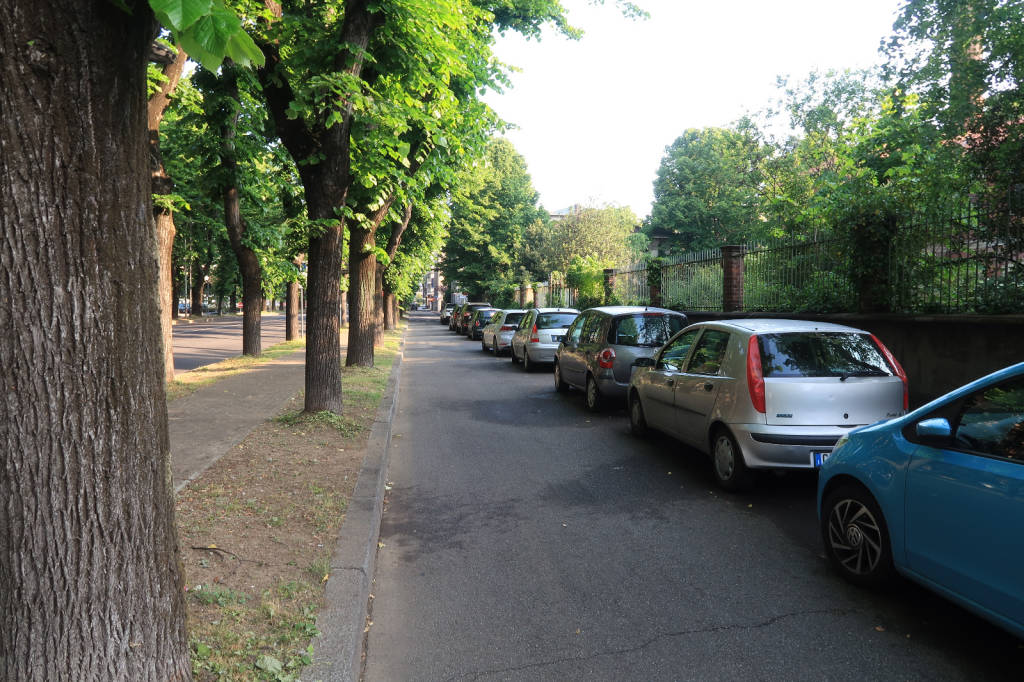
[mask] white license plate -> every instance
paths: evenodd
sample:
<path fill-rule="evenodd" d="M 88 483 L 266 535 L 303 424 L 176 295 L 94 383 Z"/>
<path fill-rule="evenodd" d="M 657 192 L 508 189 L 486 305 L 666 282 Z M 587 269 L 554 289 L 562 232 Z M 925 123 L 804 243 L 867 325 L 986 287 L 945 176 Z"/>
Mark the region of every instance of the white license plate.
<path fill-rule="evenodd" d="M 811 453 L 811 462 L 814 467 L 820 467 L 827 460 L 831 453 L 831 451 L 817 451 Z"/>

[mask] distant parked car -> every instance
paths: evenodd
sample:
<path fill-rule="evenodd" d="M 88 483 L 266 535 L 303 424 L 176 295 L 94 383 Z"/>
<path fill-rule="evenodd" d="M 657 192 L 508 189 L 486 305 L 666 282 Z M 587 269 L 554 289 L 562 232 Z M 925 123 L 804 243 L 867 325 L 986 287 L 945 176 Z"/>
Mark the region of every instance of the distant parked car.
<path fill-rule="evenodd" d="M 870 333 L 841 325 L 795 320 L 743 319 L 693 324 L 676 334 L 653 358 L 638 358 L 628 397 L 631 430 L 639 435 L 651 427 L 672 435 L 711 457 L 713 473 L 721 486 L 733 490 L 749 487 L 753 481 L 752 469 L 811 469 L 821 466 L 840 438 L 856 427 L 903 415 L 907 407 L 907 377 L 889 350 Z"/>
<path fill-rule="evenodd" d="M 858 429 L 840 439 L 820 471 L 818 493 L 819 520 L 826 554 L 837 571 L 851 582 L 869 586 L 885 582 L 898 572 L 951 599 L 1024 639 L 1024 533 L 1020 524 L 1024 521 L 1024 363 L 1018 363 L 962 387 L 902 417 Z"/>
<path fill-rule="evenodd" d="M 458 331 L 458 322 L 461 318 L 461 313 L 467 303 L 463 303 L 461 304 L 457 304 L 453 309 L 449 321 L 449 329 L 453 331 Z"/>
<path fill-rule="evenodd" d="M 559 344 L 563 339 L 567 328 L 579 314 L 579 310 L 568 308 L 534 308 L 527 311 L 513 335 L 510 345 L 512 363 L 522 362 L 522 366 L 525 371 L 530 371 L 539 363 L 552 363 Z"/>
<path fill-rule="evenodd" d="M 452 311 L 455 307 L 455 304 L 450 303 L 445 305 L 441 308 L 440 315 L 440 320 L 439 320 L 441 324 L 447 324 L 451 317 Z"/>
<path fill-rule="evenodd" d="M 499 309 L 492 308 L 478 308 L 472 313 L 469 321 L 466 327 L 466 335 L 469 339 L 474 340 L 482 339 L 482 334 L 483 328 Z"/>
<path fill-rule="evenodd" d="M 688 324 L 684 314 L 663 308 L 636 306 L 605 306 L 585 310 L 567 330 L 565 339 L 557 348 L 554 365 L 554 378 L 556 390 L 563 392 L 572 387 L 584 390 L 586 407 L 592 411 L 598 411 L 606 401 L 625 402 L 633 367 L 633 361 L 639 357 L 652 357 L 669 338 Z"/>
<path fill-rule="evenodd" d="M 483 329 L 481 342 L 482 350 L 490 350 L 496 357 L 508 350 L 513 335 L 526 310 L 520 309 L 498 310 Z"/>
<path fill-rule="evenodd" d="M 455 331 L 460 334 L 467 335 L 467 329 L 472 313 L 476 310 L 482 308 L 491 308 L 490 302 L 469 302 L 460 307 L 457 317 Z"/>

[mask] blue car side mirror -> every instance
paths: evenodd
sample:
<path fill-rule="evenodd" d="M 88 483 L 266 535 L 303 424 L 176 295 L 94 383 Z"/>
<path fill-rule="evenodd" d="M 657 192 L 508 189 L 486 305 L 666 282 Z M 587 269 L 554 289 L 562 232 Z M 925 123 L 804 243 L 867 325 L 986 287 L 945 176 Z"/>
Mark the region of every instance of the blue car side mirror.
<path fill-rule="evenodd" d="M 940 438 L 949 438 L 952 434 L 951 426 L 948 420 L 944 418 L 930 418 L 917 423 L 916 430 L 917 435 L 921 437 Z"/>

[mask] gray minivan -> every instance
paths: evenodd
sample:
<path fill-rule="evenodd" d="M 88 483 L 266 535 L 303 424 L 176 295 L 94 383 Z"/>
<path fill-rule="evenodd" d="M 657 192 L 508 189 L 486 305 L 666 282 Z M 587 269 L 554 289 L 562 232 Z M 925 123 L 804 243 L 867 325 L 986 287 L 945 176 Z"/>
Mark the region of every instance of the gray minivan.
<path fill-rule="evenodd" d="M 598 411 L 606 401 L 625 402 L 634 362 L 639 357 L 652 357 L 669 338 L 689 324 L 686 316 L 678 312 L 658 307 L 630 306 L 604 306 L 585 310 L 568 330 L 556 353 L 554 368 L 555 388 L 562 393 L 573 386 L 585 391 L 585 402 L 588 409 Z"/>

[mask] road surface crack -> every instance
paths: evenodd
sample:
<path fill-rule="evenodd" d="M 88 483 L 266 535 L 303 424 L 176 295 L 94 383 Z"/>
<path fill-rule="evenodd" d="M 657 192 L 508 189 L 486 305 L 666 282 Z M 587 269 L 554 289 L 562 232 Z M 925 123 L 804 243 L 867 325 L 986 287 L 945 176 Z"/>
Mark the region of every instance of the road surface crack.
<path fill-rule="evenodd" d="M 854 612 L 850 609 L 819 609 L 799 611 L 776 615 L 757 623 L 745 623 L 723 624 L 658 634 L 634 646 L 597 652 L 585 655 L 561 657 L 513 667 L 456 674 L 447 678 L 447 682 L 458 680 L 476 680 L 486 676 L 521 672 L 563 663 L 584 662 L 603 657 L 635 653 L 663 640 L 696 635 L 739 630 L 754 630 L 772 626 L 781 621 L 802 616 L 831 614 L 841 616 Z"/>

